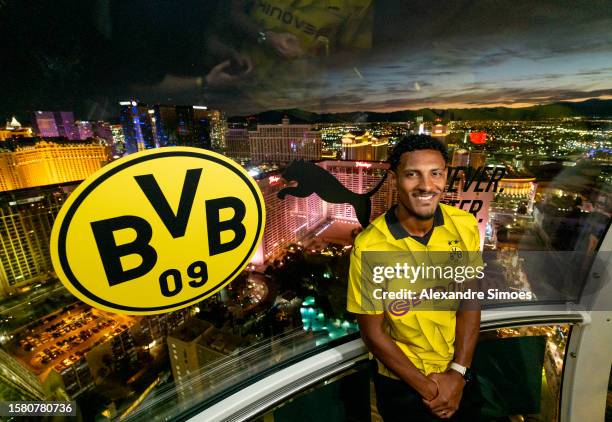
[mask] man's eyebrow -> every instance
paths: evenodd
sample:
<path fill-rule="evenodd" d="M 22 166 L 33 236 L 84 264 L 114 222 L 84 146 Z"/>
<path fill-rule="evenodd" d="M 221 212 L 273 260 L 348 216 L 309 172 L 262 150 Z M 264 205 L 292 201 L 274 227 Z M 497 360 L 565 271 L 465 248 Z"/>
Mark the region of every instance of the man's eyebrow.
<path fill-rule="evenodd" d="M 400 170 L 403 172 L 415 172 L 430 171 L 443 170 L 447 168 L 445 167 L 434 167 L 434 168 L 423 170 L 424 169 L 412 168 L 407 168 Z"/>

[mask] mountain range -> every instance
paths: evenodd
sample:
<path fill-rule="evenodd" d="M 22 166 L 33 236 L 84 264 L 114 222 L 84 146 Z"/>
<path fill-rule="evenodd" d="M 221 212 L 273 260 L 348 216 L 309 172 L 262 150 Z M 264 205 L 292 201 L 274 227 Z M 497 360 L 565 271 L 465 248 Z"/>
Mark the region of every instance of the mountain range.
<path fill-rule="evenodd" d="M 519 121 L 569 117 L 612 117 L 612 100 L 589 99 L 581 102 L 559 102 L 520 108 L 497 107 L 489 108 L 442 109 L 425 108 L 416 110 L 404 110 L 389 112 L 373 112 L 367 111 L 332 113 L 318 113 L 297 109 L 288 109 L 265 111 L 256 115 L 231 117 L 228 122 L 235 123 L 245 122 L 254 116 L 259 124 L 278 124 L 284 116 L 289 117 L 291 123 L 356 123 L 379 122 L 399 122 L 413 120 L 418 116 L 422 116 L 425 121 L 432 121 L 438 118 L 445 120 L 515 120 Z"/>

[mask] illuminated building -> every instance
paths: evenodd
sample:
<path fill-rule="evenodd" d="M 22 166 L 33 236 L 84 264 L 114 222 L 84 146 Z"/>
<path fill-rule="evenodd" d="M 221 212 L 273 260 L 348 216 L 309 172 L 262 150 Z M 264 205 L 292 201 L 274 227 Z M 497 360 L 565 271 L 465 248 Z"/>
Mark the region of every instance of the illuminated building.
<path fill-rule="evenodd" d="M 225 137 L 226 146 L 225 153 L 227 156 L 236 160 L 246 160 L 250 159 L 249 136 L 248 130 L 245 128 L 228 128 Z"/>
<path fill-rule="evenodd" d="M 55 119 L 54 112 L 49 112 L 37 111 L 34 115 L 35 128 L 38 134 L 42 137 L 59 137 L 59 131 Z"/>
<path fill-rule="evenodd" d="M 18 292 L 20 288 L 31 283 L 45 281 L 53 275 L 53 269 L 49 252 L 50 235 L 54 219 L 66 198 L 77 184 L 66 186 L 45 187 L 17 190 L 4 193 L 0 198 L 0 298 Z"/>
<path fill-rule="evenodd" d="M 176 138 L 177 140 L 176 145 L 183 146 L 188 146 L 211 149 L 212 145 L 211 137 L 212 119 L 215 112 L 209 110 L 204 106 L 176 106 L 177 124 L 176 132 L 177 132 Z"/>
<path fill-rule="evenodd" d="M 350 160 L 371 161 L 369 160 L 380 161 L 386 161 L 388 154 L 388 141 L 385 137 L 381 139 L 374 137 L 369 131 L 365 130 L 363 131 L 356 131 L 346 134 L 342 139 L 342 155 L 343 159 Z"/>
<path fill-rule="evenodd" d="M 299 198 L 292 196 L 287 196 L 282 200 L 277 197 L 277 193 L 284 187 L 280 173 L 273 173 L 256 181 L 262 193 L 266 207 L 266 229 L 259 247 L 252 261 L 257 264 L 261 264 L 280 255 L 288 244 L 297 242 L 319 225 L 325 220 L 327 204 L 316 195 L 312 195 L 307 198 Z"/>
<path fill-rule="evenodd" d="M 338 161 L 333 161 L 329 160 L 316 163 L 333 175 L 347 188 L 356 193 L 364 193 L 368 192 L 376 186 L 380 181 L 388 167 L 388 163 L 382 162 Z M 395 202 L 396 196 L 396 192 L 391 183 L 390 178 L 388 178 L 383 185 L 371 199 L 372 208 L 371 213 L 372 219 L 388 210 L 391 205 Z M 352 222 L 358 222 L 353 207 L 349 204 L 326 204 L 326 218 L 334 220 L 340 220 Z"/>
<path fill-rule="evenodd" d="M 474 169 L 477 169 L 481 167 L 484 167 L 486 162 L 486 153 L 484 149 L 474 149 L 470 151 L 469 158 L 469 166 Z"/>
<path fill-rule="evenodd" d="M 138 331 L 139 335 L 142 335 L 150 344 L 153 342 L 158 343 L 165 342 L 165 337 L 171 332 L 177 329 L 190 320 L 193 312 L 193 307 L 189 307 L 170 312 L 168 313 L 144 316 L 139 324 Z"/>
<path fill-rule="evenodd" d="M 18 120 L 13 116 L 10 122 L 7 121 L 6 125 L 4 129 L 0 129 L 0 141 L 4 141 L 8 139 L 15 138 L 29 138 L 33 137 L 33 132 L 31 128 L 26 127 L 22 127 Z"/>
<path fill-rule="evenodd" d="M 148 112 L 149 110 L 144 104 L 140 104 L 133 100 L 119 102 L 121 109 L 119 119 L 122 126 L 125 139 L 126 151 L 128 154 L 147 149 L 154 148 L 155 146 L 151 123 Z"/>
<path fill-rule="evenodd" d="M 436 138 L 444 142 L 449 132 L 448 131 L 448 127 L 449 126 L 438 123 L 433 126 L 431 132 L 431 136 Z"/>
<path fill-rule="evenodd" d="M 126 151 L 128 153 L 171 145 L 186 146 L 211 149 L 213 145 L 224 145 L 224 120 L 220 111 L 211 110 L 204 106 L 192 105 L 186 106 L 164 105 L 156 104 L 151 107 L 133 100 L 119 102 L 121 106 L 120 120 L 123 130 L 123 135 L 125 139 Z"/>
<path fill-rule="evenodd" d="M 375 161 L 386 161 L 388 158 L 388 152 L 389 148 L 388 139 L 382 138 L 372 143 L 373 159 Z"/>
<path fill-rule="evenodd" d="M 290 124 L 289 119 L 285 117 L 282 121 L 282 125 L 257 125 L 256 130 L 249 132 L 249 142 L 252 161 L 256 164 L 267 162 L 274 163 L 287 163 L 293 160 L 299 159 L 310 160 L 316 160 L 320 159 L 322 146 L 321 133 L 309 125 Z"/>
<path fill-rule="evenodd" d="M 357 223 L 357 219 L 351 204 L 332 204 L 321 200 L 317 195 L 313 194 L 306 198 L 299 198 L 288 195 L 282 200 L 277 197 L 278 191 L 284 187 L 280 173 L 272 173 L 256 181 L 262 192 L 266 206 L 266 229 L 261 243 L 252 261 L 256 264 L 262 264 L 281 255 L 287 245 L 298 242 L 306 238 L 325 222 L 331 220 L 338 220 L 351 223 Z M 316 163 L 332 174 L 347 188 L 357 193 L 368 192 L 380 182 L 381 178 L 388 167 L 388 163 L 378 162 L 362 162 L 333 160 L 327 160 Z M 395 202 L 396 194 L 388 178 L 372 199 L 372 214 L 373 218 L 385 212 Z"/>
<path fill-rule="evenodd" d="M 465 149 L 458 149 L 454 151 L 451 162 L 451 166 L 454 167 L 460 167 L 462 166 L 467 167 L 469 163 L 469 151 Z"/>
<path fill-rule="evenodd" d="M 346 160 L 358 160 L 369 161 L 374 159 L 373 147 L 372 145 L 375 140 L 378 141 L 366 130 L 361 131 L 353 131 L 343 136 L 342 141 L 342 158 Z"/>
<path fill-rule="evenodd" d="M 107 145 L 113 145 L 114 137 L 113 139 L 113 134 L 111 129 L 111 125 L 107 122 L 102 121 L 98 121 L 93 124 L 93 135 L 106 141 Z"/>
<path fill-rule="evenodd" d="M 212 149 L 216 151 L 223 151 L 226 147 L 226 139 L 225 139 L 227 127 L 227 123 L 223 113 L 220 111 L 214 110 L 210 111 L 211 130 L 210 134 L 212 146 Z"/>
<path fill-rule="evenodd" d="M 534 203 L 537 185 L 535 177 L 527 174 L 509 172 L 499 183 L 497 192 L 495 196 L 495 203 L 496 207 L 501 207 L 516 209 L 521 204 L 526 205 L 526 214 L 532 214 Z"/>
<path fill-rule="evenodd" d="M 78 121 L 75 123 L 76 129 L 78 134 L 77 139 L 81 140 L 85 140 L 94 136 L 94 133 L 92 123 L 87 121 Z"/>
<path fill-rule="evenodd" d="M 23 188 L 74 181 L 83 180 L 109 162 L 110 148 L 95 142 L 82 142 L 64 141 L 52 142 L 40 141 L 33 144 L 21 145 L 13 152 L 10 160 L 0 160 L 0 164 L 5 168 L 0 168 L 0 175 L 10 174 L 16 174 L 19 188 Z M 9 186 L 12 175 L 5 180 L 0 181 L 0 186 Z M 6 165 L 13 167 L 14 173 L 10 169 L 6 171 Z"/>
<path fill-rule="evenodd" d="M 20 188 L 20 184 L 17 172 L 14 163 L 13 152 L 9 150 L 0 149 L 0 191 L 8 191 Z"/>
<path fill-rule="evenodd" d="M 35 111 L 33 120 L 36 131 L 40 137 L 64 137 L 70 140 L 74 140 L 78 139 L 78 132 L 75 123 L 73 112 L 61 111 Z"/>
<path fill-rule="evenodd" d="M 203 367 L 224 357 L 228 356 L 238 349 L 242 341 L 241 337 L 219 330 L 209 322 L 194 318 L 177 330 L 168 335 L 167 342 L 171 369 L 178 392 L 179 400 L 183 401 L 191 399 L 195 393 L 201 392 L 209 386 L 204 384 L 204 380 L 194 383 L 192 377 L 201 373 Z"/>
<path fill-rule="evenodd" d="M 121 156 L 125 153 L 126 149 L 125 142 L 125 138 L 122 125 L 111 125 L 110 129 L 112 136 L 112 151 L 113 157 L 117 157 L 117 158 Z"/>

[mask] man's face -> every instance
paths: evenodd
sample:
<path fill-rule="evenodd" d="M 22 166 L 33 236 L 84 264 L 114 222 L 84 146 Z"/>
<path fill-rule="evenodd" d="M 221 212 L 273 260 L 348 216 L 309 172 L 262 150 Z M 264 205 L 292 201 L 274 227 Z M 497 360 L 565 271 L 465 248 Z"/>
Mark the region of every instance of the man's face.
<path fill-rule="evenodd" d="M 395 171 L 391 173 L 394 177 L 398 193 L 398 201 L 409 213 L 421 220 L 428 220 L 433 217 L 445 187 L 447 172 L 445 160 L 440 152 L 435 150 L 417 150 L 403 153 Z"/>

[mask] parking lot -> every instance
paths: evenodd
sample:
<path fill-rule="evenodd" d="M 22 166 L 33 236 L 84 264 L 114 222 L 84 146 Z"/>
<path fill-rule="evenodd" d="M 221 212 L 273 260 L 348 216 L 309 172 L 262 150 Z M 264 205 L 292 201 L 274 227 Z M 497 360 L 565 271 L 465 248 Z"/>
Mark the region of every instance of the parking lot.
<path fill-rule="evenodd" d="M 39 375 L 54 367 L 59 370 L 69 366 L 80 359 L 87 351 L 100 344 L 107 341 L 111 337 L 127 329 L 136 322 L 136 318 L 124 315 L 112 314 L 100 310 L 94 309 L 83 303 L 75 303 L 65 307 L 61 310 L 46 316 L 18 333 L 15 337 L 14 349 L 12 354 L 29 366 L 32 372 Z"/>

